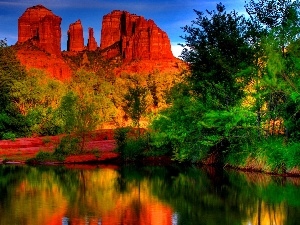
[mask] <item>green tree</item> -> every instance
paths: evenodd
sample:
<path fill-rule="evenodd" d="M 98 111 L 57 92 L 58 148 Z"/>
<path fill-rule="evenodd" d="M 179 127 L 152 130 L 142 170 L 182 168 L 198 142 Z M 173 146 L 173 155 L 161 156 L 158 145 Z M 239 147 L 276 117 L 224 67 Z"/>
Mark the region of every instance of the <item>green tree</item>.
<path fill-rule="evenodd" d="M 66 85 L 59 81 L 46 75 L 42 70 L 32 69 L 27 72 L 26 77 L 22 80 L 16 81 L 11 88 L 12 103 L 15 105 L 21 114 L 25 117 L 29 127 L 30 132 L 35 135 L 53 135 L 57 134 L 62 131 L 59 126 L 59 120 L 56 114 L 56 110 L 58 107 L 61 99 L 64 95 L 66 91 Z"/>
<path fill-rule="evenodd" d="M 253 114 L 248 109 L 240 105 L 244 101 L 245 95 L 245 90 L 250 80 L 252 62 L 254 59 L 254 52 L 250 42 L 249 34 L 250 30 L 249 22 L 244 17 L 239 15 L 234 11 L 227 13 L 223 4 L 217 4 L 217 11 L 206 11 L 206 14 L 195 10 L 198 18 L 191 25 L 183 28 L 186 34 L 183 38 L 186 42 L 182 57 L 190 66 L 190 73 L 185 76 L 183 82 L 172 89 L 170 98 L 172 103 L 171 107 L 162 113 L 153 123 L 153 130 L 157 132 L 154 136 L 154 144 L 159 147 L 168 146 L 172 148 L 174 158 L 178 160 L 198 161 L 204 158 L 214 150 L 223 151 L 230 141 L 240 135 L 242 125 L 246 124 L 247 130 L 253 118 Z"/>
<path fill-rule="evenodd" d="M 195 10 L 197 17 L 193 22 L 191 26 L 185 26 L 183 29 L 186 34 L 183 38 L 186 42 L 181 57 L 190 64 L 191 73 L 187 78 L 191 89 L 198 98 L 210 107 L 217 109 L 225 109 L 238 103 L 244 95 L 243 89 L 248 82 L 249 77 L 244 76 L 240 78 L 239 72 L 247 68 L 253 59 L 253 51 L 249 44 L 248 23 L 244 16 L 239 14 L 235 11 L 227 13 L 224 6 L 221 3 L 216 6 L 217 11 L 206 11 L 206 14 Z"/>
<path fill-rule="evenodd" d="M 146 98 L 147 96 L 147 88 L 143 87 L 137 85 L 136 87 L 129 87 L 128 92 L 125 94 L 124 99 L 124 103 L 123 108 L 125 112 L 132 120 L 134 124 L 138 127 L 138 132 L 140 136 L 140 120 L 141 118 L 145 113 L 148 107 L 148 103 Z"/>
<path fill-rule="evenodd" d="M 87 137 L 92 134 L 89 133 L 94 130 L 96 127 L 99 119 L 95 109 L 96 108 L 94 104 L 84 100 L 84 99 L 79 98 L 76 94 L 72 92 L 68 92 L 62 99 L 59 109 L 59 114 L 62 120 L 62 125 L 64 133 L 72 136 L 73 135 L 81 140 L 80 152 L 84 150 Z"/>
<path fill-rule="evenodd" d="M 113 85 L 107 81 L 98 76 L 97 74 L 83 70 L 78 70 L 74 75 L 70 84 L 70 88 L 81 100 L 94 106 L 95 113 L 98 114 L 98 122 L 97 127 L 101 127 L 102 123 L 107 122 L 112 120 L 116 113 L 116 108 L 111 99 L 113 91 Z"/>
<path fill-rule="evenodd" d="M 28 127 L 26 121 L 24 117 L 20 112 L 18 108 L 14 104 L 14 98 L 12 94 L 12 88 L 16 82 L 22 81 L 26 77 L 26 73 L 24 67 L 20 64 L 12 47 L 7 46 L 6 40 L 0 40 L 0 133 L 1 139 L 5 133 L 12 133 L 16 136 L 22 136 L 28 134 Z"/>
<path fill-rule="evenodd" d="M 298 106 L 299 85 L 298 78 L 300 61 L 299 60 L 298 47 L 300 30 L 299 17 L 299 1 L 285 0 L 256 1 L 252 0 L 246 5 L 246 9 L 251 18 L 252 24 L 259 24 L 261 28 L 265 30 L 264 35 L 261 35 L 256 48 L 259 63 L 257 69 L 259 75 L 256 87 L 255 98 L 258 111 L 261 113 L 261 120 L 264 121 L 264 129 L 266 129 L 268 134 L 276 134 L 285 132 L 287 136 L 298 136 L 297 126 L 298 122 L 297 116 L 298 112 Z M 275 121 L 280 122 L 280 127 L 275 126 Z"/>

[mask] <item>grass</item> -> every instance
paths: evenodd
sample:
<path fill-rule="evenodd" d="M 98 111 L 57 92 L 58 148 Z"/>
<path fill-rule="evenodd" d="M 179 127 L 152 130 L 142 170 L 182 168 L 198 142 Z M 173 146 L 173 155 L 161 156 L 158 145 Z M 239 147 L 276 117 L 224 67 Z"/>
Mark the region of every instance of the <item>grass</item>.
<path fill-rule="evenodd" d="M 284 174 L 289 171 L 291 171 L 299 167 L 300 163 L 300 143 L 292 142 L 286 143 L 284 137 L 274 137 L 270 136 L 272 137 L 265 138 L 254 144 L 245 146 L 240 146 L 239 151 L 229 151 L 225 158 L 225 163 L 236 167 L 279 174 Z"/>

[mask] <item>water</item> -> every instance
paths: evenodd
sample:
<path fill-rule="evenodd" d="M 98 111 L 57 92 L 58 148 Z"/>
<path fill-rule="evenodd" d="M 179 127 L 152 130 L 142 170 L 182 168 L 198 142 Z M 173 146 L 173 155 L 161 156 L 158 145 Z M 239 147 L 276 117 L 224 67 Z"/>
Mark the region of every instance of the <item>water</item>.
<path fill-rule="evenodd" d="M 300 178 L 284 178 L 252 173 L 240 173 L 232 171 L 216 170 L 212 168 L 206 169 L 201 169 L 193 167 L 139 167 L 128 166 L 120 168 L 111 166 L 75 166 L 75 168 L 59 167 L 40 167 L 0 165 L 0 225 L 72 225 L 76 224 L 89 225 L 200 225 L 295 225 L 300 224 Z"/>

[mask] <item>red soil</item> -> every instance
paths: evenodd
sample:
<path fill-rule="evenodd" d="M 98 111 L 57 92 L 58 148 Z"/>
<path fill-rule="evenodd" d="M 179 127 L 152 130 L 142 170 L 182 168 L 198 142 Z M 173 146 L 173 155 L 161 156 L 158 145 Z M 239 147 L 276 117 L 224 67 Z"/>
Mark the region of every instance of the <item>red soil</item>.
<path fill-rule="evenodd" d="M 34 158 L 39 151 L 53 152 L 55 147 L 59 142 L 62 136 L 48 136 L 46 137 L 20 138 L 13 141 L 9 140 L 4 140 L 0 141 L 0 163 L 6 162 L 7 163 L 25 163 L 26 159 Z M 101 162 L 118 158 L 118 154 L 114 152 L 115 146 L 115 142 L 113 139 L 113 130 L 102 130 L 96 132 L 92 134 L 85 146 L 87 150 L 79 155 L 72 155 L 66 158 L 65 163 L 75 163 L 92 162 Z"/>

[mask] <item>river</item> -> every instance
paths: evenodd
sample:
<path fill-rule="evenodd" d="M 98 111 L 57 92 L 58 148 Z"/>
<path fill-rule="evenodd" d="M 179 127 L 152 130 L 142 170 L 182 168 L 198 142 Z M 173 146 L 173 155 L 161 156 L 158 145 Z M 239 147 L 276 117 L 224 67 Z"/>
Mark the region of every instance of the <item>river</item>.
<path fill-rule="evenodd" d="M 167 167 L 151 166 L 142 167 L 132 166 L 126 166 L 120 167 L 107 165 L 103 166 L 82 165 L 72 166 L 48 166 L 0 165 L 0 225 L 86 225 L 203 225 L 295 225 L 300 224 L 300 178 L 289 178 L 273 176 L 256 173 L 244 173 L 222 169 L 172 166 Z"/>

